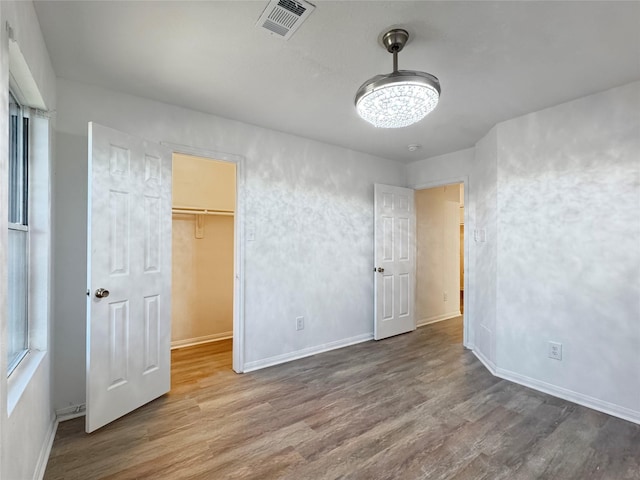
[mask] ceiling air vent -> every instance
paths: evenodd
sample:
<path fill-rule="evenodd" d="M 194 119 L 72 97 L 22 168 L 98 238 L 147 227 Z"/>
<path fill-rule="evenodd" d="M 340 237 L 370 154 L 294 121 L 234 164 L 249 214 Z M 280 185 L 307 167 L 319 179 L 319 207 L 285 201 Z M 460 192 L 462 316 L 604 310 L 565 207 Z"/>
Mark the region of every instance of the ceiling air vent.
<path fill-rule="evenodd" d="M 315 6 L 307 2 L 299 0 L 272 0 L 268 5 L 256 24 L 256 26 L 261 27 L 282 38 L 288 40 L 312 12 L 315 8 Z"/>

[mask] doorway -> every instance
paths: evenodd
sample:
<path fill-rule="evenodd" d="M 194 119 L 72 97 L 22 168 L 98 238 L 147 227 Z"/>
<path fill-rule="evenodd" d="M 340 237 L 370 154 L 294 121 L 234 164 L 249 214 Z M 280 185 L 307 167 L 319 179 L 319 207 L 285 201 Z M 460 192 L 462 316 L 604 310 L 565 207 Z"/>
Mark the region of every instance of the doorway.
<path fill-rule="evenodd" d="M 171 299 L 172 175 L 172 152 L 235 163 L 235 200 L 233 229 L 232 326 L 233 335 L 232 366 L 228 373 L 243 372 L 243 314 L 244 282 L 242 214 L 243 210 L 243 156 L 207 152 L 184 146 L 155 143 L 90 121 L 88 140 L 88 167 L 87 274 L 86 433 L 91 432 L 171 391 L 171 302 L 164 299 Z M 190 215 L 198 208 L 205 215 L 209 207 L 196 204 L 184 204 Z"/>
<path fill-rule="evenodd" d="M 171 325 L 172 373 L 173 385 L 194 380 L 192 371 L 196 371 L 206 376 L 212 370 L 232 370 L 235 283 L 234 279 L 236 234 L 236 199 L 237 167 L 235 162 L 175 152 L 172 157 L 173 170 L 172 231 L 172 310 Z"/>
<path fill-rule="evenodd" d="M 416 217 L 416 323 L 418 327 L 458 317 L 463 324 L 464 304 L 464 183 L 452 183 L 446 185 L 416 190 L 415 195 Z"/>

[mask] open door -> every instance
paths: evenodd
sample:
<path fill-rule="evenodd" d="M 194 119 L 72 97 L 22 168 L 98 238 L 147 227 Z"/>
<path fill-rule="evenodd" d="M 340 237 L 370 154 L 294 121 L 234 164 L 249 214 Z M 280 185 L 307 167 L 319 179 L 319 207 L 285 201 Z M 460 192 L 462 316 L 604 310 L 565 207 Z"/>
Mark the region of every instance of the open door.
<path fill-rule="evenodd" d="M 91 432 L 168 392 L 170 388 L 171 249 L 171 152 L 163 147 L 90 122 L 88 136 L 88 224 L 87 273 L 88 277 L 86 399 L 86 432 Z"/>
<path fill-rule="evenodd" d="M 411 331 L 416 329 L 415 314 L 415 267 L 416 235 L 414 197 L 414 190 L 389 185 L 374 184 L 375 197 L 374 201 L 375 219 L 375 270 L 374 339 L 378 340 Z"/>

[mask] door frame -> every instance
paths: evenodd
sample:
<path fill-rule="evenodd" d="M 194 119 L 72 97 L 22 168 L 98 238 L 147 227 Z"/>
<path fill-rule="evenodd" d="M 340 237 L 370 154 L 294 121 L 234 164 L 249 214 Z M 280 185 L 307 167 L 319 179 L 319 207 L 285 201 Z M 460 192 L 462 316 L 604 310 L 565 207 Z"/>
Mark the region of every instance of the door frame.
<path fill-rule="evenodd" d="M 468 175 L 462 175 L 409 186 L 408 188 L 419 190 L 441 187 L 452 184 L 463 184 L 464 192 L 464 223 L 463 227 L 464 237 L 464 298 L 463 321 L 463 347 L 473 350 L 474 346 L 474 333 L 470 315 L 471 307 L 473 296 L 470 290 L 473 286 L 470 277 L 473 271 L 473 267 L 470 260 L 470 232 L 468 228 L 470 220 L 473 216 L 471 211 L 474 206 L 468 201 L 470 188 Z M 416 241 L 416 249 L 419 248 Z"/>
<path fill-rule="evenodd" d="M 245 230 L 244 226 L 245 202 L 245 159 L 242 155 L 233 154 L 167 142 L 160 143 L 169 148 L 173 154 L 181 154 L 195 156 L 223 162 L 236 163 L 236 203 L 234 215 L 234 278 L 233 301 L 233 324 L 232 355 L 233 361 L 232 368 L 237 373 L 244 373 L 245 313 Z"/>

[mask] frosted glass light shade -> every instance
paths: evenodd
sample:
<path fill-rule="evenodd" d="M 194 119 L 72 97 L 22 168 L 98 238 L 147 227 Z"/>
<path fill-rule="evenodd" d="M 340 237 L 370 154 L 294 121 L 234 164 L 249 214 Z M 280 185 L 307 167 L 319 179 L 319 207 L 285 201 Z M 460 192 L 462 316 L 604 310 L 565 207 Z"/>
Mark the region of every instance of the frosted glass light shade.
<path fill-rule="evenodd" d="M 369 80 L 362 85 L 356 94 L 355 103 L 358 114 L 366 121 L 379 128 L 398 128 L 408 126 L 419 121 L 435 109 L 438 103 L 440 94 L 440 87 L 438 79 L 429 73 L 402 70 L 386 75 L 379 75 Z"/>

